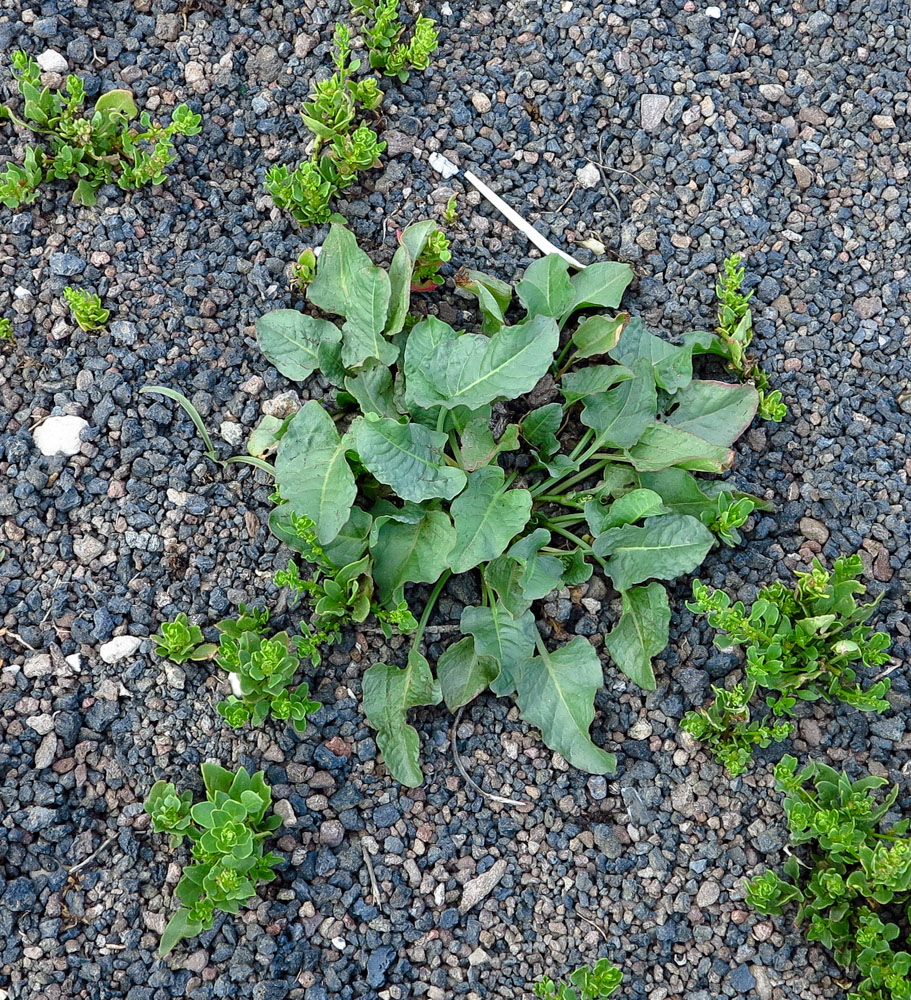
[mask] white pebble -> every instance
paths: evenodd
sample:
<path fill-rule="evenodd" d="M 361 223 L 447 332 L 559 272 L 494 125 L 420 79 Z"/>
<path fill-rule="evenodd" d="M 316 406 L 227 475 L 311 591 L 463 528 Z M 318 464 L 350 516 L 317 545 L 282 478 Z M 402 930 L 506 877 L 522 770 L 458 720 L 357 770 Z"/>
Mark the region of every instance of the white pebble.
<path fill-rule="evenodd" d="M 64 56 L 52 49 L 48 49 L 37 56 L 36 61 L 41 69 L 46 72 L 51 72 L 61 74 L 66 73 L 68 69 L 68 64 Z"/>
<path fill-rule="evenodd" d="M 33 436 L 36 445 L 43 455 L 48 456 L 57 454 L 76 455 L 80 449 L 80 433 L 89 423 L 79 416 L 66 415 L 68 416 L 51 416 L 34 429 Z"/>
<path fill-rule="evenodd" d="M 576 171 L 576 180 L 583 189 L 592 189 L 598 186 L 601 182 L 601 175 L 597 166 L 592 163 L 588 163 Z"/>
<path fill-rule="evenodd" d="M 128 635 L 116 637 L 99 647 L 99 655 L 105 663 L 112 664 L 134 654 L 142 642 L 142 638 Z"/>
<path fill-rule="evenodd" d="M 459 168 L 448 159 L 437 152 L 432 152 L 429 157 L 429 162 L 432 168 L 446 179 L 453 177 L 459 172 Z"/>
<path fill-rule="evenodd" d="M 706 8 L 705 13 L 706 16 L 713 19 L 718 19 L 722 17 L 722 12 L 720 8 L 716 6 L 711 6 Z"/>

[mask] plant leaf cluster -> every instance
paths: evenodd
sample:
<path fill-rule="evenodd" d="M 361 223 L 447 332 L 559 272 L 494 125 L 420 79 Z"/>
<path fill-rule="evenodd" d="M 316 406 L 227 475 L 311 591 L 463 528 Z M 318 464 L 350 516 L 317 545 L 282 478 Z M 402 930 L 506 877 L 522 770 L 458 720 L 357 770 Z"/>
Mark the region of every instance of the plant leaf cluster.
<path fill-rule="evenodd" d="M 534 994 L 542 1000 L 604 1000 L 614 994 L 621 984 L 623 976 L 621 970 L 610 963 L 609 959 L 601 958 L 592 967 L 582 966 L 569 975 L 567 983 L 556 983 L 546 975 L 535 984 Z"/>
<path fill-rule="evenodd" d="M 742 645 L 746 648 L 746 683 L 728 691 L 715 688 L 715 702 L 708 708 L 689 713 L 682 722 L 683 728 L 697 738 L 708 741 L 711 750 L 732 774 L 741 773 L 748 763 L 750 744 L 767 745 L 769 739 L 785 739 L 791 728 L 784 720 L 771 718 L 762 724 L 749 721 L 749 704 L 757 689 L 767 691 L 766 703 L 773 715 L 791 717 L 798 701 L 840 700 L 862 711 L 882 712 L 891 706 L 884 696 L 890 688 L 889 678 L 881 678 L 865 690 L 858 681 L 855 666 L 880 667 L 889 661 L 890 636 L 867 625 L 881 598 L 862 604 L 856 598 L 867 590 L 857 579 L 864 569 L 859 555 L 836 558 L 830 572 L 815 558 L 810 572 L 796 574 L 797 581 L 791 590 L 779 581 L 761 590 L 749 610 L 740 602 L 732 603 L 728 595 L 695 580 L 689 609 L 706 615 L 710 625 L 720 631 L 713 641 L 722 650 Z"/>
<path fill-rule="evenodd" d="M 364 18 L 363 34 L 368 49 L 371 68 L 380 70 L 384 75 L 396 77 L 402 82 L 407 82 L 411 70 L 425 70 L 429 65 L 430 57 L 438 46 L 438 34 L 435 21 L 420 14 L 416 19 L 409 38 L 405 40 L 407 29 L 401 20 L 399 12 L 399 0 L 351 0 L 352 10 Z"/>
<path fill-rule="evenodd" d="M 81 329 L 88 332 L 103 329 L 110 315 L 110 311 L 102 307 L 100 297 L 95 293 L 91 293 L 69 286 L 65 286 L 63 294 L 75 321 Z"/>
<path fill-rule="evenodd" d="M 323 224 L 332 217 L 331 200 L 342 190 L 354 183 L 358 174 L 376 166 L 386 146 L 374 130 L 361 121 L 364 112 L 377 111 L 384 97 L 375 78 L 356 79 L 354 75 L 361 66 L 361 60 L 351 57 L 350 31 L 344 23 L 335 26 L 333 61 L 336 70 L 327 79 L 316 82 L 302 111 L 302 120 L 314 137 L 312 155 L 292 169 L 283 164 L 274 165 L 266 174 L 265 185 L 277 207 L 290 212 L 301 225 Z"/>
<path fill-rule="evenodd" d="M 8 107 L 0 105 L 0 121 L 6 119 L 45 138 L 47 147 L 29 146 L 22 166 L 10 162 L 0 176 L 0 203 L 11 209 L 36 201 L 41 183 L 72 178 L 76 183 L 73 199 L 77 205 L 95 205 L 98 187 L 113 182 L 126 191 L 150 184 L 162 184 L 166 179 L 165 169 L 176 159 L 173 142 L 176 135 L 193 136 L 201 131 L 201 117 L 182 104 L 175 108 L 167 127 L 154 122 L 147 112 L 140 113 L 129 90 L 110 90 L 98 98 L 90 115 L 85 113 L 85 87 L 80 77 L 68 75 L 63 92 L 42 86 L 40 66 L 25 52 L 19 49 L 12 54 L 12 69 L 24 105 L 21 118 Z"/>
<path fill-rule="evenodd" d="M 812 762 L 798 772 L 796 759 L 787 755 L 775 769 L 777 787 L 786 794 L 784 805 L 792 841 L 800 850 L 784 864 L 785 880 L 771 870 L 747 884 L 747 902 L 762 914 L 779 915 L 788 904 L 797 903 L 796 924 L 805 925 L 807 937 L 829 949 L 840 966 L 860 977 L 848 1000 L 909 1000 L 911 996 L 911 950 L 908 945 L 911 922 L 911 840 L 908 836 L 908 818 L 887 826 L 884 821 L 899 792 L 895 785 L 879 803 L 873 791 L 887 783 L 883 777 L 869 776 L 854 781 L 822 763 Z"/>
<path fill-rule="evenodd" d="M 374 265 L 345 228 L 332 225 L 307 290 L 310 311 L 278 310 L 261 317 L 257 327 L 261 350 L 285 376 L 301 382 L 317 371 L 336 389 L 336 413 L 311 400 L 276 435 L 275 477 L 282 503 L 273 515 L 273 528 L 293 514 L 311 521 L 315 543 L 342 547 L 349 564 L 365 558 L 377 606 L 399 608 L 409 584 L 433 584 L 404 667 L 377 663 L 364 674 L 364 709 L 391 771 L 407 785 L 421 781 L 417 732 L 405 721 L 409 709 L 443 700 L 453 712 L 485 689 L 515 698 L 523 717 L 541 729 L 546 743 L 575 765 L 597 773 L 613 770 L 615 760 L 588 736 L 603 670 L 594 648 L 582 635 L 551 651 L 535 624 L 532 604 L 560 588 L 582 585 L 599 565 L 622 595 L 622 616 L 605 641 L 613 660 L 638 684 L 655 688 L 651 660 L 667 643 L 670 612 L 663 582 L 694 571 L 717 540 L 712 528 L 742 499 L 750 509 L 760 501 L 694 475 L 725 472 L 733 460 L 732 444 L 754 418 L 758 396 L 752 387 L 693 378 L 693 357 L 714 347 L 716 335 L 698 332 L 676 346 L 650 333 L 638 319 L 612 314 L 633 275 L 627 264 L 598 263 L 572 276 L 557 255 L 533 262 L 516 288 L 518 323 L 506 320 L 515 294 L 509 285 L 475 271 L 459 272 L 459 289 L 479 302 L 481 333 L 460 332 L 433 316 L 406 327 L 414 270 L 436 226 L 426 220 L 406 228 L 388 271 Z M 462 612 L 462 637 L 432 669 L 418 649 L 433 602 L 450 574 L 476 573 L 482 601 Z M 556 378 L 562 400 L 533 408 L 517 402 L 547 374 Z M 495 435 L 494 406 L 518 416 Z M 730 517 L 723 530 L 732 541 Z"/>
<path fill-rule="evenodd" d="M 450 242 L 443 231 L 435 228 L 429 235 L 425 246 L 416 260 L 412 281 L 412 291 L 432 291 L 444 283 L 444 276 L 439 272 L 442 265 L 451 260 Z"/>
<path fill-rule="evenodd" d="M 750 381 L 756 388 L 759 395 L 759 415 L 764 419 L 781 423 L 787 412 L 780 390 L 769 391 L 770 382 L 768 374 L 759 367 L 757 361 L 748 351 L 753 336 L 752 315 L 749 302 L 754 292 L 743 293 L 742 289 L 745 273 L 740 255 L 733 254 L 724 261 L 724 273 L 716 287 L 716 296 L 718 301 L 717 322 L 719 353 L 726 358 L 729 370 L 733 372 L 744 382 Z"/>
<path fill-rule="evenodd" d="M 203 763 L 201 770 L 207 798 L 193 805 L 191 792 L 178 793 L 172 783 L 159 780 L 152 787 L 143 808 L 151 817 L 154 832 L 170 834 L 172 849 L 179 847 L 185 838 L 190 839 L 193 862 L 184 871 L 175 891 L 181 905 L 171 918 L 161 938 L 159 954 L 164 957 L 181 939 L 193 937 L 213 926 L 215 911 L 236 914 L 243 905 L 255 897 L 257 884 L 275 879 L 274 867 L 282 860 L 277 856 L 264 851 L 263 840 L 282 824 L 279 815 L 266 815 L 271 805 L 271 791 L 261 771 L 251 776 L 242 766 L 235 774 L 214 763 Z"/>
<path fill-rule="evenodd" d="M 14 339 L 14 335 L 12 321 L 6 317 L 0 317 L 0 343 L 5 342 L 12 342 Z"/>

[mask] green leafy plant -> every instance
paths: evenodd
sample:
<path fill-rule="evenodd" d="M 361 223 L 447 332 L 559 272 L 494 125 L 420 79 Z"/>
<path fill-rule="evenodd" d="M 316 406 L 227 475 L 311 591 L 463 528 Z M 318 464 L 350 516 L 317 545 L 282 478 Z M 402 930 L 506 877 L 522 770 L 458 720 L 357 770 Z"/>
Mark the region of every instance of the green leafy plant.
<path fill-rule="evenodd" d="M 613 965 L 607 959 L 601 958 L 591 968 L 584 966 L 577 969 L 568 977 L 568 983 L 556 983 L 547 976 L 543 976 L 535 985 L 534 994 L 542 1000 L 603 1000 L 613 995 L 620 986 L 623 976 L 621 970 Z"/>
<path fill-rule="evenodd" d="M 791 731 L 790 723 L 774 721 L 770 724 L 751 720 L 750 705 L 756 684 L 745 685 L 738 684 L 729 689 L 713 687 L 714 701 L 705 709 L 687 714 L 681 722 L 681 728 L 698 740 L 705 742 L 708 748 L 733 777 L 747 770 L 755 746 L 768 747 L 772 742 L 786 739 Z"/>
<path fill-rule="evenodd" d="M 718 302 L 717 322 L 718 346 L 717 352 L 726 358 L 729 370 L 736 374 L 743 382 L 750 382 L 755 386 L 759 395 L 759 415 L 764 419 L 781 423 L 787 411 L 780 390 L 769 391 L 770 380 L 766 372 L 759 368 L 756 359 L 747 352 L 753 338 L 752 316 L 749 304 L 753 292 L 743 293 L 742 289 L 745 273 L 740 255 L 732 254 L 724 261 L 724 272 L 715 289 Z"/>
<path fill-rule="evenodd" d="M 266 174 L 265 185 L 277 207 L 289 211 L 301 225 L 323 224 L 332 218 L 331 201 L 339 192 L 352 184 L 359 173 L 377 166 L 386 145 L 369 126 L 356 123 L 360 112 L 377 110 L 382 102 L 383 94 L 374 78 L 358 80 L 352 75 L 360 68 L 361 60 L 351 57 L 350 32 L 346 25 L 340 23 L 335 27 L 333 62 L 336 68 L 330 77 L 316 83 L 302 112 L 303 122 L 314 135 L 312 156 L 291 170 L 284 164 L 274 165 Z"/>
<path fill-rule="evenodd" d="M 409 39 L 404 41 L 407 31 L 399 16 L 399 0 L 351 0 L 352 9 L 365 19 L 363 32 L 369 53 L 371 67 L 380 70 L 383 74 L 396 77 L 403 82 L 407 81 L 411 70 L 423 70 L 428 68 L 430 57 L 438 46 L 438 34 L 435 21 L 420 14 L 416 19 Z"/>
<path fill-rule="evenodd" d="M 337 390 L 334 414 L 312 399 L 276 434 L 275 476 L 280 503 L 270 518 L 273 532 L 292 545 L 292 516 L 307 519 L 311 563 L 318 543 L 335 567 L 361 565 L 346 575 L 345 594 L 353 579 L 385 613 L 399 614 L 408 584 L 431 586 L 404 667 L 376 662 L 363 677 L 364 710 L 391 772 L 409 786 L 421 782 L 417 732 L 406 722 L 409 709 L 444 701 L 453 712 L 489 687 L 497 695 L 515 697 L 524 718 L 541 729 L 546 743 L 580 768 L 599 773 L 614 770 L 615 758 L 592 742 L 589 732 L 603 668 L 594 647 L 582 634 L 553 649 L 536 625 L 532 605 L 559 588 L 580 586 L 597 567 L 609 577 L 623 600 L 620 620 L 604 641 L 612 658 L 634 681 L 651 690 L 656 684 L 651 661 L 668 642 L 670 610 L 662 583 L 694 570 L 719 538 L 711 528 L 746 495 L 694 474 L 725 472 L 733 462 L 732 444 L 754 418 L 758 399 L 753 387 L 693 378 L 693 357 L 716 346 L 716 334 L 691 333 L 677 346 L 654 335 L 637 319 L 613 313 L 633 275 L 627 264 L 597 263 L 572 276 L 557 255 L 533 262 L 515 289 L 523 318 L 507 323 L 514 289 L 497 279 L 464 268 L 456 278 L 460 291 L 478 301 L 481 333 L 460 333 L 433 316 L 406 327 L 414 270 L 436 225 L 423 220 L 404 229 L 388 272 L 374 265 L 345 228 L 332 225 L 306 293 L 309 305 L 323 316 L 283 308 L 258 321 L 260 348 L 285 376 L 301 382 L 317 371 Z M 462 638 L 449 647 L 433 669 L 419 649 L 434 603 L 451 574 L 474 573 L 481 599 L 461 613 Z M 549 374 L 563 399 L 532 407 L 522 398 Z M 720 525 L 730 543 L 733 520 Z M 508 419 L 493 426 L 494 407 Z"/>
<path fill-rule="evenodd" d="M 166 179 L 165 170 L 176 158 L 173 142 L 176 135 L 192 136 L 201 131 L 201 117 L 184 105 L 176 106 L 167 127 L 154 122 L 147 112 L 140 113 L 129 90 L 111 90 L 98 98 L 90 115 L 85 114 L 85 89 L 80 77 L 68 75 L 63 92 L 42 86 L 40 66 L 21 49 L 12 53 L 12 68 L 24 106 L 22 119 L 8 107 L 0 105 L 0 121 L 6 119 L 45 138 L 48 147 L 28 147 L 23 165 L 8 164 L 0 177 L 0 202 L 11 209 L 36 201 L 40 183 L 72 178 L 77 182 L 73 200 L 78 205 L 95 205 L 98 187 L 111 181 L 127 191 L 149 184 L 162 184 Z M 130 125 L 138 116 L 138 126 Z"/>
<path fill-rule="evenodd" d="M 236 914 L 244 904 L 255 898 L 257 883 L 272 881 L 275 876 L 273 869 L 282 859 L 264 851 L 263 840 L 282 824 L 279 815 L 266 815 L 271 805 L 271 791 L 261 771 L 251 776 L 242 766 L 235 774 L 214 763 L 203 763 L 201 769 L 206 795 L 205 800 L 192 805 L 192 792 L 178 794 L 172 782 L 156 781 L 143 807 L 151 817 L 154 832 L 170 834 L 172 850 L 179 847 L 185 837 L 190 840 L 193 863 L 185 869 L 175 891 L 181 906 L 171 918 L 161 938 L 159 955 L 167 955 L 180 940 L 193 937 L 213 926 L 215 911 Z"/>
<path fill-rule="evenodd" d="M 312 248 L 307 248 L 300 253 L 296 263 L 292 266 L 293 282 L 295 287 L 301 292 L 305 292 L 307 287 L 315 276 L 316 270 L 316 256 Z"/>
<path fill-rule="evenodd" d="M 864 569 L 859 555 L 838 558 L 828 572 L 816 558 L 809 573 L 796 573 L 797 581 L 791 590 L 779 581 L 762 589 L 748 611 L 742 602 L 732 603 L 728 595 L 695 580 L 689 609 L 706 615 L 710 626 L 721 631 L 713 641 L 722 650 L 741 645 L 746 647 L 746 683 L 728 691 L 715 689 L 715 703 L 686 716 L 681 726 L 698 739 L 705 739 L 718 759 L 734 774 L 744 770 L 749 758 L 748 746 L 786 738 L 791 726 L 773 719 L 764 725 L 749 722 L 749 704 L 758 689 L 769 692 L 766 701 L 773 714 L 791 716 L 798 701 L 840 700 L 863 711 L 883 711 L 890 707 L 884 697 L 890 686 L 889 678 L 881 678 L 865 690 L 858 681 L 855 666 L 880 667 L 888 662 L 889 635 L 867 625 L 880 600 L 859 604 L 855 597 L 867 591 L 857 579 Z"/>
<path fill-rule="evenodd" d="M 798 772 L 796 759 L 786 755 L 775 769 L 777 786 L 785 795 L 784 805 L 791 837 L 798 850 L 784 865 L 785 880 L 771 870 L 747 883 L 746 902 L 765 915 L 778 915 L 788 905 L 797 902 L 796 924 L 805 925 L 807 937 L 830 950 L 839 966 L 860 978 L 848 1000 L 911 1000 L 911 952 L 908 947 L 911 930 L 911 838 L 907 837 L 908 818 L 887 826 L 884 822 L 899 793 L 896 785 L 879 803 L 873 791 L 887 783 L 883 777 L 869 776 L 854 781 L 822 763 L 812 762 Z"/>
<path fill-rule="evenodd" d="M 435 229 L 429 235 L 425 246 L 416 260 L 412 280 L 412 291 L 431 291 L 443 284 L 445 280 L 439 269 L 445 263 L 451 260 L 451 253 L 449 240 L 441 230 Z"/>
<path fill-rule="evenodd" d="M 97 294 L 66 286 L 64 290 L 64 297 L 70 308 L 73 318 L 81 329 L 85 331 L 95 331 L 103 328 L 111 313 L 102 307 L 100 298 Z"/>
<path fill-rule="evenodd" d="M 309 685 L 304 681 L 292 689 L 293 679 L 300 666 L 301 654 L 288 634 L 282 631 L 268 638 L 265 634 L 270 615 L 267 609 L 250 609 L 241 604 L 237 618 L 222 620 L 216 627 L 223 634 L 216 657 L 217 664 L 231 674 L 236 675 L 238 692 L 217 705 L 218 712 L 235 729 L 249 723 L 259 726 L 270 713 L 280 720 L 290 720 L 296 730 L 303 732 L 307 726 L 307 716 L 319 710 L 320 704 L 309 699 Z"/>
<path fill-rule="evenodd" d="M 12 342 L 14 339 L 14 335 L 12 323 L 10 319 L 4 317 L 0 317 L 0 342 Z"/>
<path fill-rule="evenodd" d="M 178 664 L 182 664 L 188 660 L 208 660 L 215 652 L 217 648 L 214 644 L 205 642 L 202 630 L 199 626 L 190 624 L 186 613 L 180 613 L 173 622 L 165 622 L 160 627 L 159 633 L 152 637 L 156 644 L 156 655 L 167 658 Z"/>
<path fill-rule="evenodd" d="M 454 193 L 448 200 L 444 209 L 443 218 L 446 224 L 451 226 L 457 221 L 459 213 L 458 210 L 458 201 L 457 197 Z"/>

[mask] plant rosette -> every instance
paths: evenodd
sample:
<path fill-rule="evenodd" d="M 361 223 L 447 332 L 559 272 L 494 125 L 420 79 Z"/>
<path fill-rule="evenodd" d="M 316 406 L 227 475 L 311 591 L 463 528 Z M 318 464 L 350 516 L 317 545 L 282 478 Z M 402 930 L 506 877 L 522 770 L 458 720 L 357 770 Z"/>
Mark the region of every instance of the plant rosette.
<path fill-rule="evenodd" d="M 693 357 L 718 347 L 715 333 L 694 332 L 675 345 L 649 332 L 638 318 L 616 312 L 633 271 L 618 261 L 594 264 L 573 276 L 555 254 L 533 262 L 514 289 L 498 279 L 464 268 L 455 278 L 461 293 L 477 300 L 481 330 L 461 333 L 434 316 L 409 320 L 411 284 L 435 224 L 424 220 L 405 228 L 388 271 L 374 265 L 345 228 L 332 225 L 307 288 L 308 310 L 277 309 L 258 320 L 258 340 L 265 355 L 287 378 L 303 382 L 318 371 L 337 392 L 330 410 L 313 399 L 275 433 L 275 480 L 280 503 L 270 518 L 274 532 L 294 547 L 291 518 L 305 518 L 324 554 L 338 567 L 362 561 L 378 608 L 400 608 L 410 584 L 431 586 L 404 666 L 376 662 L 363 675 L 364 710 L 391 772 L 406 785 L 421 783 L 418 733 L 406 722 L 409 709 L 442 701 L 454 712 L 486 690 L 515 699 L 523 718 L 540 729 L 547 744 L 574 765 L 594 773 L 613 772 L 616 759 L 590 739 L 595 694 L 603 685 L 602 665 L 594 645 L 582 634 L 557 647 L 536 623 L 533 605 L 563 587 L 579 587 L 598 569 L 613 583 L 622 603 L 620 619 L 603 640 L 611 659 L 636 683 L 649 690 L 657 686 L 651 661 L 667 645 L 670 610 L 664 583 L 694 571 L 717 542 L 734 543 L 734 532 L 761 501 L 699 474 L 725 474 L 734 460 L 733 444 L 754 419 L 759 398 L 754 387 L 694 377 Z M 460 638 L 431 666 L 419 649 L 435 600 L 452 574 L 473 574 L 480 600 L 462 610 Z M 549 376 L 552 401 L 532 407 L 522 398 Z"/>

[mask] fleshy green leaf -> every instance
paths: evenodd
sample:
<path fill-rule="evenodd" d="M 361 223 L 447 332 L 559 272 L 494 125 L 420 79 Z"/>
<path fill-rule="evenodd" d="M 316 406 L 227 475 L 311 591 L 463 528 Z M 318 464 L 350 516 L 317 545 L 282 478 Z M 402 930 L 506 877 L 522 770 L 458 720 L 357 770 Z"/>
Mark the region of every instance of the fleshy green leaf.
<path fill-rule="evenodd" d="M 456 283 L 459 288 L 477 298 L 482 317 L 481 329 L 484 334 L 494 333 L 505 325 L 505 315 L 512 298 L 512 287 L 503 281 L 479 271 L 467 269 L 456 276 Z"/>
<path fill-rule="evenodd" d="M 190 909 L 181 906 L 173 915 L 169 921 L 162 935 L 159 945 L 159 956 L 163 958 L 172 951 L 175 946 L 182 940 L 194 937 L 202 931 L 202 924 L 190 919 Z"/>
<path fill-rule="evenodd" d="M 487 688 L 500 671 L 497 662 L 493 657 L 478 655 L 474 641 L 471 637 L 465 637 L 447 648 L 437 662 L 436 668 L 444 702 L 450 711 L 454 712 L 471 701 Z"/>
<path fill-rule="evenodd" d="M 563 561 L 555 555 L 540 554 L 540 548 L 551 543 L 551 532 L 544 528 L 539 528 L 512 544 L 506 555 L 518 561 L 522 567 L 520 585 L 527 600 L 537 600 L 542 599 L 563 584 Z"/>
<path fill-rule="evenodd" d="M 342 340 L 341 361 L 346 368 L 356 368 L 372 357 L 384 365 L 391 365 L 398 359 L 399 349 L 384 336 L 383 331 L 386 321 L 390 296 L 390 279 L 382 268 L 371 265 L 356 271 L 352 279 L 352 299 L 347 308 L 347 317 L 342 329 Z"/>
<path fill-rule="evenodd" d="M 356 496 L 355 478 L 345 456 L 346 446 L 330 416 L 317 401 L 311 400 L 305 404 L 292 420 L 280 443 L 275 463 L 276 484 L 282 496 L 289 501 L 294 511 L 313 520 L 318 539 L 325 544 L 335 538 L 348 519 Z"/>
<path fill-rule="evenodd" d="M 493 589 L 504 606 L 512 616 L 518 618 L 529 609 L 533 599 L 527 597 L 522 585 L 522 580 L 527 568 L 527 564 L 504 554 L 487 563 L 483 569 L 483 575 L 486 585 Z"/>
<path fill-rule="evenodd" d="M 462 632 L 474 636 L 476 651 L 481 655 L 492 657 L 499 665 L 500 671 L 496 679 L 491 682 L 491 689 L 499 696 L 511 694 L 515 689 L 514 668 L 533 653 L 537 631 L 533 614 L 529 610 L 517 618 L 513 617 L 500 601 L 494 601 L 489 607 L 470 606 L 463 609 L 460 623 Z"/>
<path fill-rule="evenodd" d="M 725 471 L 733 462 L 734 454 L 729 448 L 717 445 L 679 428 L 655 420 L 645 427 L 636 443 L 629 447 L 626 454 L 635 469 L 641 472 L 659 471 L 673 465 L 686 469 L 717 473 Z"/>
<path fill-rule="evenodd" d="M 466 572 L 484 561 L 495 558 L 502 553 L 511 539 L 525 527 L 530 516 L 532 500 L 530 492 L 523 489 L 505 489 L 505 471 L 498 466 L 486 466 L 468 475 L 468 487 L 452 504 L 451 508 L 456 532 L 457 542 L 451 564 L 452 571 L 456 574 Z"/>
<path fill-rule="evenodd" d="M 572 314 L 582 308 L 591 307 L 615 308 L 619 306 L 623 293 L 632 280 L 633 272 L 629 265 L 621 262 L 595 262 L 571 277 L 573 292 L 572 298 L 560 321 L 561 328 Z"/>
<path fill-rule="evenodd" d="M 560 443 L 556 435 L 563 423 L 563 407 L 558 403 L 554 402 L 529 411 L 523 417 L 520 424 L 520 431 L 522 436 L 543 458 L 548 459 L 554 455 L 560 448 Z"/>
<path fill-rule="evenodd" d="M 357 418 L 346 436 L 352 441 L 362 464 L 377 480 L 393 489 L 403 499 L 417 502 L 436 497 L 450 500 L 462 491 L 466 483 L 466 475 L 462 470 L 444 465 L 443 457 L 446 435 L 414 423 L 399 423 L 392 419 L 369 414 L 364 418 Z"/>
<path fill-rule="evenodd" d="M 630 318 L 628 314 L 622 313 L 613 317 L 593 315 L 583 320 L 572 335 L 572 340 L 576 348 L 575 357 L 582 359 L 607 354 L 616 347 L 623 329 Z"/>
<path fill-rule="evenodd" d="M 411 285 L 415 264 L 430 235 L 436 228 L 436 223 L 432 220 L 423 220 L 408 226 L 400 235 L 400 244 L 393 257 L 389 272 L 390 295 L 388 316 L 385 327 L 387 336 L 393 336 L 402 330 L 410 306 Z"/>
<path fill-rule="evenodd" d="M 624 366 L 616 364 L 612 365 L 596 365 L 564 374 L 560 381 L 561 391 L 569 405 L 592 396 L 605 392 L 620 382 L 633 378 L 633 372 Z"/>
<path fill-rule="evenodd" d="M 404 363 L 407 397 L 421 407 L 443 406 L 451 410 L 460 405 L 472 410 L 498 399 L 514 399 L 530 391 L 548 369 L 558 344 L 557 325 L 551 317 L 537 316 L 522 324 L 503 328 L 490 337 L 474 334 L 457 335 L 454 330 L 439 322 L 424 321 L 413 328 L 406 347 Z"/>
<path fill-rule="evenodd" d="M 333 565 L 339 567 L 347 566 L 359 560 L 366 552 L 373 519 L 370 514 L 355 505 L 351 509 L 349 518 L 332 541 L 324 545 L 324 553 Z"/>
<path fill-rule="evenodd" d="M 643 518 L 670 512 L 662 503 L 662 497 L 652 490 L 642 488 L 631 491 L 606 506 L 597 501 L 591 501 L 585 504 L 584 510 L 589 527 L 593 535 L 599 535 L 611 528 L 633 523 Z"/>
<path fill-rule="evenodd" d="M 398 414 L 394 404 L 392 375 L 390 369 L 382 365 L 362 368 L 355 376 L 350 376 L 345 379 L 345 389 L 356 400 L 363 414 L 373 413 L 379 416 L 397 418 Z"/>
<path fill-rule="evenodd" d="M 583 424 L 594 429 L 606 444 L 621 448 L 628 448 L 636 443 L 655 416 L 657 404 L 657 396 L 652 369 L 647 363 L 637 362 L 634 368 L 634 377 L 626 380 L 603 394 L 588 396 L 585 400 L 581 420 Z"/>
<path fill-rule="evenodd" d="M 409 653 L 407 667 L 401 668 L 383 663 L 373 664 L 363 675 L 363 707 L 368 722 L 377 732 L 377 743 L 393 776 L 403 785 L 415 787 L 421 784 L 423 777 L 419 762 L 419 739 L 417 731 L 407 723 L 407 712 L 414 707 L 439 704 L 441 693 L 427 660 L 413 647 Z"/>
<path fill-rule="evenodd" d="M 322 247 L 317 263 L 316 276 L 307 289 L 307 299 L 319 308 L 329 313 L 346 317 L 355 298 L 356 276 L 360 271 L 373 266 L 367 254 L 358 247 L 355 235 L 341 225 L 332 224 L 328 235 Z"/>
<path fill-rule="evenodd" d="M 516 450 L 519 446 L 519 425 L 509 424 L 502 434 L 499 441 L 494 440 L 490 427 L 490 416 L 489 407 L 482 407 L 480 411 L 467 422 L 462 430 L 459 448 L 461 455 L 461 465 L 466 471 L 470 472 L 492 463 L 500 452 Z"/>
<path fill-rule="evenodd" d="M 312 317 L 293 309 L 278 309 L 261 316 L 256 323 L 258 341 L 265 356 L 283 375 L 295 381 L 303 381 L 321 366 L 320 349 L 322 345 L 340 342 L 342 333 L 335 324 L 329 321 Z"/>
<path fill-rule="evenodd" d="M 675 407 L 665 418 L 668 423 L 679 429 L 693 434 L 717 446 L 729 447 L 742 435 L 754 418 L 758 405 L 758 394 L 751 385 L 735 385 L 717 381 L 694 380 L 674 396 Z"/>
<path fill-rule="evenodd" d="M 545 257 L 534 261 L 526 270 L 523 277 L 515 287 L 520 300 L 530 315 L 539 314 L 556 318 L 564 314 L 572 302 L 574 290 L 568 275 L 568 264 L 558 254 L 550 254 Z"/>
<path fill-rule="evenodd" d="M 571 765 L 592 773 L 612 773 L 616 768 L 616 758 L 598 747 L 590 740 L 589 729 L 594 717 L 594 696 L 603 685 L 603 672 L 597 653 L 584 637 L 580 636 L 552 652 L 540 648 L 537 655 L 525 659 L 515 668 L 516 699 L 522 718 L 540 729 L 545 743 L 552 749 L 558 751 Z"/>
<path fill-rule="evenodd" d="M 426 511 L 418 521 L 405 521 L 393 516 L 383 515 L 377 517 L 371 533 L 370 545 L 374 561 L 373 575 L 383 602 L 393 605 L 403 600 L 403 587 L 406 582 L 435 582 L 449 566 L 449 558 L 456 541 L 456 534 L 448 514 L 443 511 Z"/>
<path fill-rule="evenodd" d="M 609 352 L 612 359 L 631 368 L 641 361 L 648 361 L 653 367 L 656 384 L 670 393 L 689 384 L 692 378 L 692 365 L 693 343 L 689 342 L 680 346 L 674 345 L 649 332 L 638 317 L 633 317 L 624 328 L 616 347 Z"/>
<path fill-rule="evenodd" d="M 670 580 L 694 570 L 701 564 L 714 542 L 714 536 L 699 520 L 685 515 L 674 514 L 648 519 L 644 526 L 629 525 L 611 529 L 596 538 L 593 546 L 596 556 L 609 557 L 608 571 L 617 589 L 622 592 L 627 591 L 635 584 L 651 578 Z"/>
<path fill-rule="evenodd" d="M 705 510 L 715 510 L 717 506 L 716 500 L 704 491 L 699 481 L 690 473 L 682 469 L 670 467 L 659 471 L 639 474 L 639 481 L 643 487 L 658 493 L 666 507 L 679 514 L 688 514 L 698 518 Z"/>
<path fill-rule="evenodd" d="M 651 659 L 665 648 L 669 640 L 670 609 L 665 588 L 655 581 L 645 586 L 634 587 L 622 594 L 622 614 L 619 622 L 605 638 L 605 645 L 617 666 L 632 680 L 645 690 L 654 690 L 656 685 Z"/>

